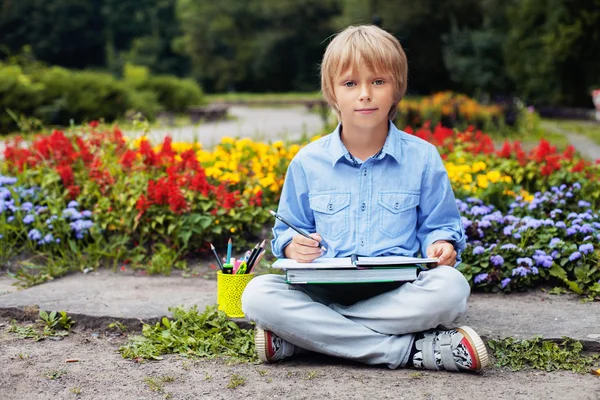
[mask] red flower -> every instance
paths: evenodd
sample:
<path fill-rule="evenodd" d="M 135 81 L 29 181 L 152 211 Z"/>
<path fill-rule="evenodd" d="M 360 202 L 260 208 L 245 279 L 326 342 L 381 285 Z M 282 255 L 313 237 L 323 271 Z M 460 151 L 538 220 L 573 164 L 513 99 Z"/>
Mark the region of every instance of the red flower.
<path fill-rule="evenodd" d="M 63 185 L 66 187 L 70 186 L 74 184 L 74 176 L 72 168 L 68 165 L 58 165 L 57 170 L 61 178 Z"/>
<path fill-rule="evenodd" d="M 90 121 L 89 124 L 90 127 L 95 128 L 99 125 L 99 122 L 96 120 L 92 120 L 94 121 Z"/>
<path fill-rule="evenodd" d="M 586 164 L 585 160 L 582 159 L 575 165 L 571 168 L 571 172 L 578 173 L 576 172 L 581 172 L 585 168 Z"/>

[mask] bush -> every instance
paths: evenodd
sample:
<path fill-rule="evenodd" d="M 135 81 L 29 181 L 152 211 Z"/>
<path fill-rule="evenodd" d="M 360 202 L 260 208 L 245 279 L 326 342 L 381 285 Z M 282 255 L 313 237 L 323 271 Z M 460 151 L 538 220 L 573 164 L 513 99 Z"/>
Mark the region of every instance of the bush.
<path fill-rule="evenodd" d="M 75 122 L 100 119 L 114 120 L 120 117 L 127 111 L 133 109 L 140 112 L 148 119 L 153 119 L 159 107 L 155 97 L 150 92 L 137 92 L 123 82 L 117 80 L 111 75 L 106 73 L 87 71 L 70 71 L 62 68 L 54 67 L 41 71 L 31 77 L 44 86 L 42 105 L 36 111 L 36 116 L 48 123 L 67 125 L 72 118 Z"/>
<path fill-rule="evenodd" d="M 5 65 L 0 62 L 0 132 L 6 132 L 17 128 L 16 123 L 7 110 L 17 114 L 33 115 L 35 111 L 42 101 L 42 96 L 44 88 L 40 83 L 33 82 L 22 70 L 18 65 Z"/>
<path fill-rule="evenodd" d="M 162 76 L 152 76 L 147 79 L 135 84 L 135 87 L 140 90 L 145 90 L 154 93 L 163 109 L 168 111 L 177 112 L 182 112 L 186 111 L 188 107 L 200 105 L 204 103 L 202 91 L 198 84 L 192 79 L 181 79 L 174 76 L 160 75 Z"/>

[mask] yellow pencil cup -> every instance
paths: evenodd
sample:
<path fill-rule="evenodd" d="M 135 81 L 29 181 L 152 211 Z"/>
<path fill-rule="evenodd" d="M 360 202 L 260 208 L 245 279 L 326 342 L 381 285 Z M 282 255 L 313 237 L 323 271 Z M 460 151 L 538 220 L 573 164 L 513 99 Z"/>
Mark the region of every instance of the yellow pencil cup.
<path fill-rule="evenodd" d="M 228 317 L 237 318 L 244 318 L 241 303 L 242 294 L 248 282 L 254 278 L 255 274 L 223 274 L 222 271 L 217 271 L 217 294 L 218 310 L 224 311 Z"/>

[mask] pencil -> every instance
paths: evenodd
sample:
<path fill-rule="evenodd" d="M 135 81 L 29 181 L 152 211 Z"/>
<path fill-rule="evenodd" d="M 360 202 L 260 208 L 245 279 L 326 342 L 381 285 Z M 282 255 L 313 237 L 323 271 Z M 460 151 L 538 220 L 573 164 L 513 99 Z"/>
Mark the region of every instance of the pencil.
<path fill-rule="evenodd" d="M 309 239 L 314 240 L 309 234 L 302 230 L 296 227 L 282 217 L 274 211 L 273 210 L 269 210 L 270 214 L 298 233 L 305 237 Z M 327 251 L 326 247 L 321 243 L 319 241 L 319 246 L 323 251 Z"/>
<path fill-rule="evenodd" d="M 232 239 L 230 238 L 228 242 L 227 249 L 227 253 L 226 262 L 229 263 L 230 263 L 231 258 L 232 246 Z"/>
<path fill-rule="evenodd" d="M 210 244 L 210 248 L 211 246 L 212 251 L 215 256 L 217 260 L 218 265 L 221 271 L 223 271 L 223 265 L 217 253 L 215 248 L 211 242 Z"/>
<path fill-rule="evenodd" d="M 248 270 L 246 272 L 247 274 L 251 273 L 255 266 L 258 265 L 261 260 L 266 252 L 265 248 L 264 250 L 263 248 L 262 250 L 257 257 L 255 261 L 251 267 L 246 269 Z"/>
<path fill-rule="evenodd" d="M 253 268 L 255 261 L 262 250 L 264 250 L 265 246 L 266 240 L 263 240 L 258 248 L 255 249 L 248 262 L 248 267 L 249 269 Z"/>

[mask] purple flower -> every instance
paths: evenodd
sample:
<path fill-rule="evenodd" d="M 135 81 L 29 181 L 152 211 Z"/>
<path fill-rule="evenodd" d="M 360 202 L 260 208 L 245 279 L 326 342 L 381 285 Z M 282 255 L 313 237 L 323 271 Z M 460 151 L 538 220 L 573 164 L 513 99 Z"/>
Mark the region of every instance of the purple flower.
<path fill-rule="evenodd" d="M 31 224 L 35 219 L 34 215 L 30 214 L 27 214 L 23 219 L 23 223 L 25 223 L 27 225 Z"/>
<path fill-rule="evenodd" d="M 580 207 L 587 207 L 591 206 L 591 203 L 588 202 L 583 200 L 579 200 L 578 205 Z"/>
<path fill-rule="evenodd" d="M 501 288 L 503 289 L 511 282 L 511 278 L 507 278 L 509 277 L 505 278 L 501 281 Z"/>
<path fill-rule="evenodd" d="M 534 255 L 533 258 L 536 262 L 536 265 L 541 267 L 548 268 L 552 266 L 553 262 L 553 257 L 548 255 Z"/>
<path fill-rule="evenodd" d="M 572 227 L 571 227 L 566 230 L 566 234 L 567 236 L 571 236 L 577 233 L 577 229 Z"/>
<path fill-rule="evenodd" d="M 591 244 L 583 244 L 579 246 L 579 252 L 581 252 L 583 254 L 587 254 L 594 251 L 594 246 Z"/>
<path fill-rule="evenodd" d="M 513 238 L 518 239 L 522 238 L 521 237 L 521 234 L 517 233 L 515 233 L 514 235 L 513 233 Z"/>
<path fill-rule="evenodd" d="M 70 217 L 71 220 L 77 220 L 83 218 L 83 215 L 78 211 L 74 208 L 67 208 L 63 210 L 62 215 L 65 216 Z"/>
<path fill-rule="evenodd" d="M 507 250 L 517 249 L 518 247 L 514 244 L 509 243 L 501 246 L 500 249 Z"/>
<path fill-rule="evenodd" d="M 549 247 L 552 248 L 556 246 L 557 245 L 563 241 L 559 238 L 555 238 L 557 237 L 553 238 L 552 238 L 549 244 Z"/>
<path fill-rule="evenodd" d="M 520 266 L 518 267 L 513 269 L 512 272 L 512 276 L 518 275 L 523 277 L 527 276 L 529 272 L 527 268 L 522 266 Z"/>
<path fill-rule="evenodd" d="M 79 203 L 77 201 L 73 200 L 69 202 L 67 207 L 70 208 L 75 208 L 79 207 Z"/>
<path fill-rule="evenodd" d="M 81 213 L 84 217 L 89 218 L 92 216 L 92 212 L 90 210 L 86 210 Z"/>
<path fill-rule="evenodd" d="M 494 266 L 501 266 L 504 262 L 504 260 L 502 256 L 500 255 L 494 255 L 490 257 L 490 260 Z"/>
<path fill-rule="evenodd" d="M 574 252 L 569 256 L 569 261 L 574 261 L 580 258 L 581 257 L 581 253 L 578 251 Z"/>
<path fill-rule="evenodd" d="M 557 221 L 559 222 L 556 222 L 555 226 L 562 229 L 566 228 L 566 226 L 565 222 L 561 221 Z"/>
<path fill-rule="evenodd" d="M 579 232 L 586 234 L 593 233 L 594 231 L 594 230 L 589 224 L 585 224 L 578 228 Z"/>
<path fill-rule="evenodd" d="M 481 283 L 483 281 L 487 280 L 489 274 L 487 273 L 483 273 L 476 275 L 474 279 L 474 283 L 477 284 Z"/>
<path fill-rule="evenodd" d="M 509 225 L 505 227 L 504 227 L 503 231 L 504 235 L 509 236 L 512 234 L 512 230 L 514 229 L 514 225 Z"/>
<path fill-rule="evenodd" d="M 27 212 L 31 210 L 33 208 L 33 204 L 30 202 L 26 202 L 22 204 L 21 207 L 22 210 Z"/>
<path fill-rule="evenodd" d="M 483 220 L 479 222 L 478 225 L 480 228 L 488 228 L 492 226 L 492 223 L 490 221 L 486 220 Z"/>
<path fill-rule="evenodd" d="M 551 257 L 554 259 L 556 259 L 560 257 L 561 256 L 559 252 L 556 250 L 555 250 L 551 253 Z"/>
<path fill-rule="evenodd" d="M 485 248 L 481 246 L 478 246 L 473 249 L 473 254 L 477 255 L 481 254 L 485 252 Z"/>
<path fill-rule="evenodd" d="M 518 258 L 517 260 L 517 264 L 525 263 L 526 264 L 531 267 L 533 265 L 533 261 L 529 257 L 526 257 L 522 258 Z"/>
<path fill-rule="evenodd" d="M 38 240 L 43 237 L 42 236 L 40 232 L 36 229 L 32 229 L 28 234 L 28 238 L 31 240 Z"/>

